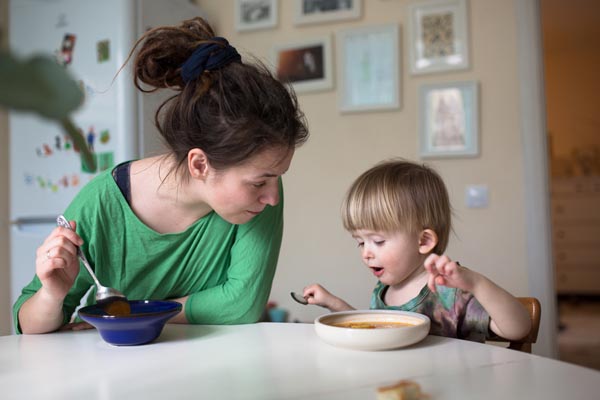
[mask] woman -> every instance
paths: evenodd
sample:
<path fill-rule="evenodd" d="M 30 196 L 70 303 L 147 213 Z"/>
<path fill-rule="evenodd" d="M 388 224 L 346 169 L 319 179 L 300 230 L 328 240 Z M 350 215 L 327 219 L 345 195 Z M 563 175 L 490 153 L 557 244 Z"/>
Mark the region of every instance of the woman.
<path fill-rule="evenodd" d="M 183 311 L 170 321 L 181 323 L 226 324 L 257 322 L 268 298 L 280 248 L 283 227 L 282 176 L 289 168 L 295 148 L 307 140 L 308 130 L 295 97 L 261 64 L 246 64 L 227 40 L 215 36 L 211 27 L 202 18 L 195 18 L 175 27 L 158 27 L 145 33 L 133 48 L 139 50 L 134 60 L 134 82 L 140 91 L 149 92 L 163 88 L 175 89 L 178 93 L 160 106 L 156 113 L 156 123 L 170 151 L 164 155 L 124 163 L 98 176 L 81 190 L 65 212 L 75 231 L 57 227 L 37 250 L 36 275 L 12 308 L 17 332 L 30 333 L 51 332 L 65 326 L 93 282 L 86 270 L 80 269 L 76 251 L 79 245 L 90 261 L 100 282 L 121 291 L 130 299 L 173 299 L 183 304 Z"/>

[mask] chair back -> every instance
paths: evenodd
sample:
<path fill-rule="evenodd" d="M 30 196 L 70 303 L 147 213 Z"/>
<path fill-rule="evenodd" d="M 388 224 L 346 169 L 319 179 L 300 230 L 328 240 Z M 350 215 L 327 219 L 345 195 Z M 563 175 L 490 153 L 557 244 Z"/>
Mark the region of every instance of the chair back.
<path fill-rule="evenodd" d="M 500 337 L 493 338 L 492 340 L 502 342 L 509 342 L 508 348 L 529 353 L 532 351 L 532 344 L 536 342 L 539 330 L 541 314 L 541 305 L 537 298 L 531 297 L 518 297 L 517 300 L 526 308 L 531 320 L 531 328 L 528 334 L 524 337 L 518 340 L 511 340 Z"/>

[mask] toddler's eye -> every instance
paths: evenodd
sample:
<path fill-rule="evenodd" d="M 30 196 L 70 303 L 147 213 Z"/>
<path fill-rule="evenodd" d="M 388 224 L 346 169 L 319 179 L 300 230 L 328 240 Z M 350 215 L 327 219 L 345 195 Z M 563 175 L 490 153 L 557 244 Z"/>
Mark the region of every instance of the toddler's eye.
<path fill-rule="evenodd" d="M 384 244 L 385 242 L 385 240 L 382 240 L 378 241 L 374 241 L 374 243 L 378 246 L 380 246 Z"/>
<path fill-rule="evenodd" d="M 364 246 L 364 242 L 358 242 L 357 245 L 359 248 Z"/>

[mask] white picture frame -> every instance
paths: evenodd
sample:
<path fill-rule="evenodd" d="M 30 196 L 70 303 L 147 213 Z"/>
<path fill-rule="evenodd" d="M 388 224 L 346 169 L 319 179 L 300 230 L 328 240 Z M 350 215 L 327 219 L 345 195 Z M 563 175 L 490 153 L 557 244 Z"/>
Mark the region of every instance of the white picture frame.
<path fill-rule="evenodd" d="M 295 0 L 295 8 L 294 21 L 295 25 L 301 25 L 337 21 L 351 20 L 360 18 L 362 15 L 362 0 Z"/>
<path fill-rule="evenodd" d="M 469 68 L 469 42 L 467 8 L 467 0 L 430 0 L 413 3 L 408 6 L 409 18 L 410 74 L 421 74 L 465 69 Z"/>
<path fill-rule="evenodd" d="M 338 93 L 338 107 L 341 112 L 355 112 L 400 109 L 400 78 L 401 74 L 400 51 L 400 29 L 398 24 L 386 24 L 342 30 L 336 34 Z"/>
<path fill-rule="evenodd" d="M 277 45 L 273 47 L 272 60 L 276 77 L 283 82 L 291 84 L 297 93 L 303 93 L 333 89 L 333 67 L 331 39 L 330 36 L 323 36 L 297 42 Z"/>
<path fill-rule="evenodd" d="M 475 81 L 464 81 L 432 84 L 424 84 L 419 87 L 419 153 L 422 158 L 449 157 L 475 157 L 479 155 L 479 84 Z"/>
<path fill-rule="evenodd" d="M 237 32 L 250 31 L 264 29 L 268 29 L 276 27 L 278 22 L 278 0 L 235 0 L 235 27 Z"/>

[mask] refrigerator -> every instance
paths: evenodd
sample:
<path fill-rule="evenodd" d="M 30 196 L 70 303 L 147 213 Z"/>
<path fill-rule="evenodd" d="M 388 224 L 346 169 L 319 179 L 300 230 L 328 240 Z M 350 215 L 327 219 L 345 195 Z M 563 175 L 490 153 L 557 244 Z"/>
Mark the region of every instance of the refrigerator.
<path fill-rule="evenodd" d="M 130 63 L 117 75 L 137 38 L 148 29 L 160 25 L 174 25 L 183 20 L 202 15 L 199 7 L 187 0 L 9 0 L 9 46 L 15 56 L 22 58 L 41 53 L 54 57 L 79 84 L 84 93 L 84 103 L 72 116 L 74 122 L 86 139 L 97 161 L 97 171 L 87 170 L 82 163 L 77 150 L 59 126 L 51 121 L 30 113 L 10 112 L 9 117 L 9 160 L 10 264 L 10 309 L 23 289 L 34 276 L 36 250 L 55 226 L 57 215 L 62 214 L 77 192 L 99 173 L 123 161 L 160 153 L 164 150 L 154 123 L 154 113 L 157 107 L 171 93 L 153 94 L 141 94 L 133 86 Z"/>

